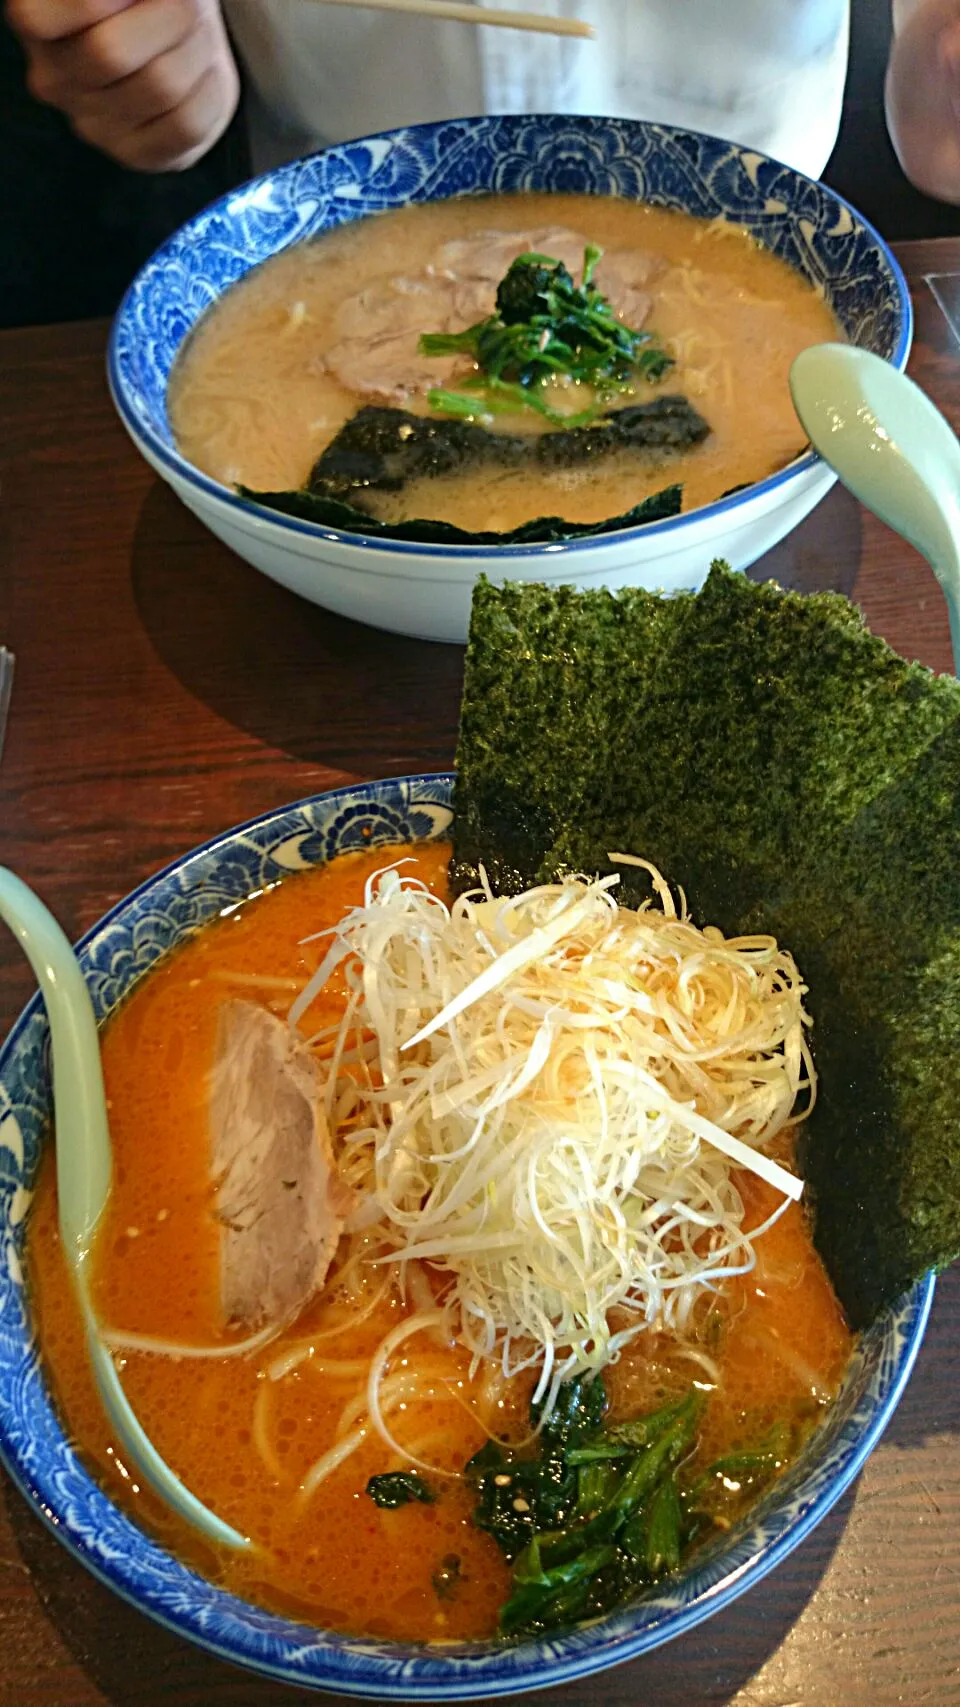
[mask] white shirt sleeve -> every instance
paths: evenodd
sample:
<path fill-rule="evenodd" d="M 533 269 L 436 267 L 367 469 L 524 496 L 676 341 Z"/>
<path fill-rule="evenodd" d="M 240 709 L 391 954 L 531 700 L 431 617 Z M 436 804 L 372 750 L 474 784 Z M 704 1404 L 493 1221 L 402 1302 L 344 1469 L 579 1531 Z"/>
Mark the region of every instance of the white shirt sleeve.
<path fill-rule="evenodd" d="M 830 156 L 839 125 L 848 54 L 849 0 L 523 0 L 529 7 L 584 18 L 596 27 L 593 41 L 433 21 L 420 17 L 327 7 L 314 0 L 224 0 L 227 17 L 252 88 L 252 137 L 258 168 L 337 141 L 415 122 L 484 113 L 565 112 L 652 119 L 709 132 L 760 150 L 817 178 Z M 487 7 L 518 5 L 522 0 L 482 0 Z"/>

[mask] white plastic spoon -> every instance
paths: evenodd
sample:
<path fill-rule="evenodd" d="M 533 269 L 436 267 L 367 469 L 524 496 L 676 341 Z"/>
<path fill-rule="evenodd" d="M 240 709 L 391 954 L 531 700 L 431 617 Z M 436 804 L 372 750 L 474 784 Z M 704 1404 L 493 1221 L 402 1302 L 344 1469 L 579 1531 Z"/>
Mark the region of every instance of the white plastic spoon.
<path fill-rule="evenodd" d="M 90 1359 L 106 1412 L 131 1465 L 174 1511 L 212 1542 L 232 1548 L 249 1548 L 250 1541 L 216 1516 L 189 1491 L 160 1456 L 139 1423 L 125 1395 L 109 1348 L 103 1341 L 89 1288 L 89 1257 L 95 1229 L 108 1199 L 112 1170 L 112 1154 L 96 1022 L 90 995 L 71 945 L 53 916 L 33 892 L 11 872 L 0 866 L 0 914 L 19 941 L 36 974 L 46 1006 L 50 1029 L 54 1094 L 59 1224 L 66 1258 L 84 1320 Z"/>
<path fill-rule="evenodd" d="M 864 505 L 909 541 L 928 559 L 942 588 L 948 608 L 955 672 L 960 676 L 960 443 L 945 418 L 917 385 L 884 360 L 864 350 L 838 343 L 808 347 L 795 359 L 790 372 L 790 388 L 796 412 L 815 449 Z"/>

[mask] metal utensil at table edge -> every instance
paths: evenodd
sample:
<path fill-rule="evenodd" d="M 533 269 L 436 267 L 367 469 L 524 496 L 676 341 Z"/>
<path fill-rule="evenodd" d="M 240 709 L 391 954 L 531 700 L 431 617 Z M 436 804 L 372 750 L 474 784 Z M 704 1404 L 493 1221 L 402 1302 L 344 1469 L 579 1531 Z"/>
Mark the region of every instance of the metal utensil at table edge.
<path fill-rule="evenodd" d="M 15 655 L 4 646 L 0 646 L 0 758 L 2 758 L 3 748 L 12 690 L 15 662 Z"/>

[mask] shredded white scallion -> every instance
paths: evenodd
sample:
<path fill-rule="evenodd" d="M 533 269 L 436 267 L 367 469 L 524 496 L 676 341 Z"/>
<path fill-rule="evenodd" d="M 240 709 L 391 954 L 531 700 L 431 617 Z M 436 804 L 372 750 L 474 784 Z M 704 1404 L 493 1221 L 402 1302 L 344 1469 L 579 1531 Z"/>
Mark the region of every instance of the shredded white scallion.
<path fill-rule="evenodd" d="M 746 1233 L 736 1170 L 751 1170 L 783 1195 L 766 1228 L 802 1190 L 802 1182 L 768 1153 L 773 1139 L 808 1113 L 815 1093 L 801 978 L 793 959 L 769 935 L 727 939 L 713 926 L 700 931 L 654 866 L 628 855 L 609 856 L 647 870 L 656 900 L 636 911 L 617 906 L 615 875 L 594 881 L 577 875 L 500 901 L 484 886 L 448 906 L 416 879 L 392 867 L 368 879 L 363 902 L 339 923 L 319 970 L 295 1001 L 291 1022 L 301 1019 L 330 975 L 341 966 L 348 993 L 347 1012 L 333 1047 L 328 1105 L 349 1111 L 339 1131 L 342 1170 L 382 1243 L 378 1263 L 391 1265 L 402 1287 L 406 1264 L 423 1261 L 443 1283 L 443 1319 L 477 1361 L 496 1357 L 506 1373 L 533 1367 L 548 1408 L 561 1382 L 580 1370 L 601 1368 L 644 1327 L 688 1330 L 697 1300 L 728 1276 L 750 1271 L 762 1227 Z M 392 1348 L 389 1335 L 370 1371 L 367 1411 L 380 1432 L 376 1389 Z M 360 1037 L 376 1041 L 376 1057 L 356 1048 Z M 434 1325 L 428 1311 L 412 1320 Z"/>

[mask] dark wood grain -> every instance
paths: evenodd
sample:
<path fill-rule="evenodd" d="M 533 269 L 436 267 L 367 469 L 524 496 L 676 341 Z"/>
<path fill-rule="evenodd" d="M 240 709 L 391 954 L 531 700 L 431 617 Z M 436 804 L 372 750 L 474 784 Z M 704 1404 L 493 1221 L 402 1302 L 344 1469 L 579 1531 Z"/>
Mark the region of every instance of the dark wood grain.
<path fill-rule="evenodd" d="M 85 324 L 0 334 L 0 639 L 18 653 L 14 705 L 0 777 L 0 858 L 34 884 L 74 936 L 153 870 L 216 830 L 298 796 L 356 779 L 447 767 L 453 756 L 462 667 L 461 649 L 384 636 L 303 603 L 240 562 L 203 530 L 144 466 L 113 415 L 103 373 L 104 326 Z M 929 1331 L 906 1397 L 858 1483 L 790 1560 L 734 1606 L 656 1655 L 556 1694 L 571 1706 L 657 1707 L 947 1707 L 960 1701 L 960 1271 L 941 1281 Z M 9 1707 L 84 1707 L 88 1704 L 257 1707 L 321 1698 L 250 1678 L 154 1627 L 84 1572 L 6 1482 L 0 1495 L 0 1702 Z M 751 572 L 805 590 L 831 586 L 860 602 L 872 627 L 904 653 L 942 671 L 952 664 L 940 590 L 922 559 L 837 489 L 800 529 Z M 925 279 L 960 271 L 960 240 L 904 246 L 918 320 L 911 372 L 960 427 L 960 348 Z M 31 991 L 30 974 L 5 939 L 0 942 L 0 1035 Z"/>

